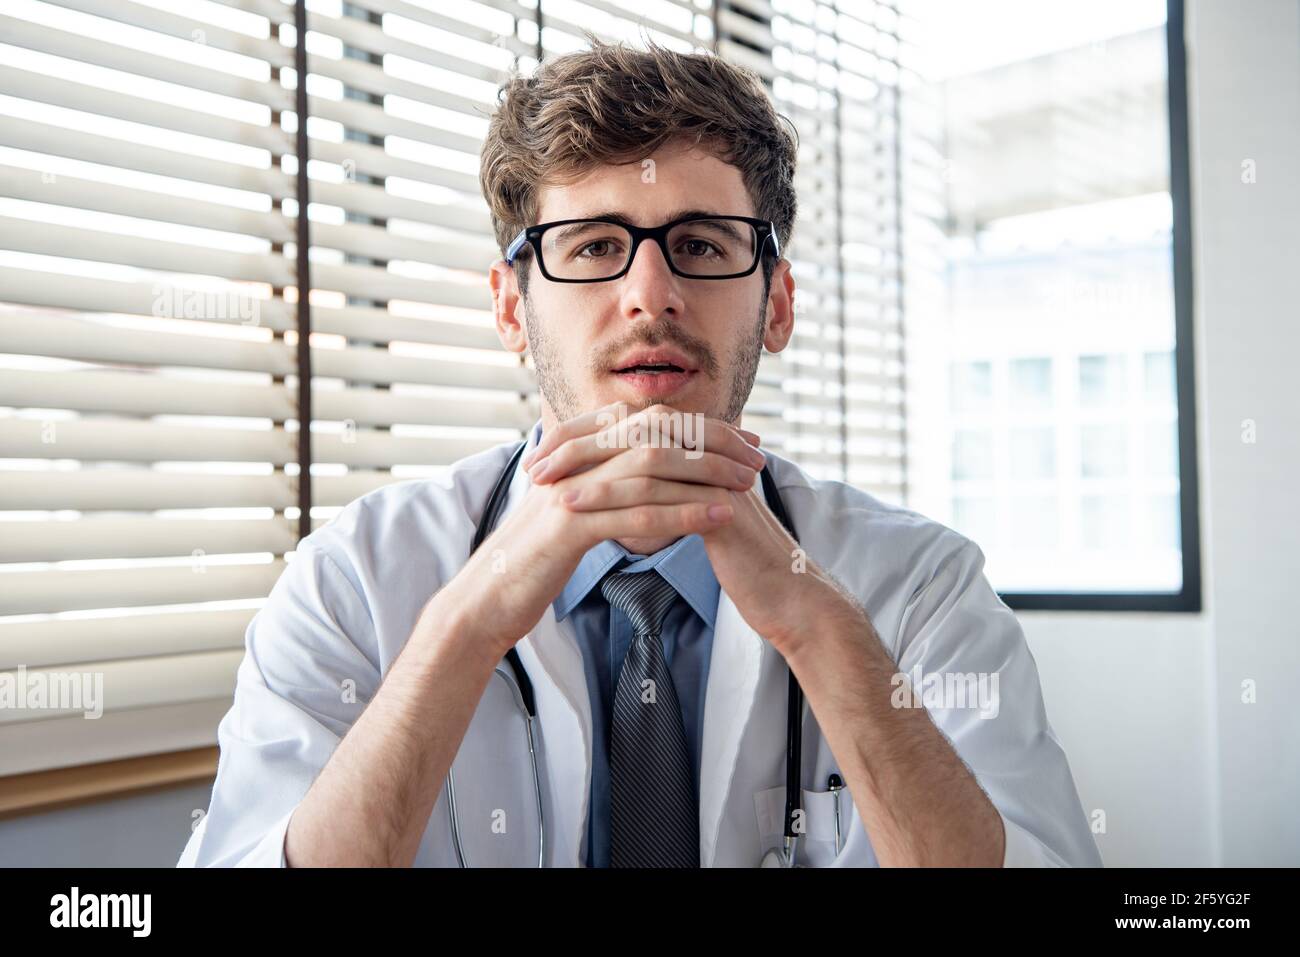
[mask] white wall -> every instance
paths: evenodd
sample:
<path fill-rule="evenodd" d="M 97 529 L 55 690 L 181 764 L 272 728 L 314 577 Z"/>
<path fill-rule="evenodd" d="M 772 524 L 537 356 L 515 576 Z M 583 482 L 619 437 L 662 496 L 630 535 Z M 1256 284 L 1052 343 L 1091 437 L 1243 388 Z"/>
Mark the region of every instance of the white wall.
<path fill-rule="evenodd" d="M 1300 623 L 1294 603 L 1300 581 L 1300 400 L 1297 362 L 1300 358 L 1300 1 L 1286 0 L 1233 4 L 1223 0 L 1200 0 L 1194 5 L 1193 34 L 1197 41 L 1195 185 L 1200 187 L 1198 257 L 1203 332 L 1200 346 L 1206 402 L 1204 430 L 1209 466 L 1205 489 L 1209 545 L 1215 555 L 1208 582 L 1215 665 L 1212 705 L 1217 715 L 1223 865 L 1300 865 L 1300 720 L 1296 692 L 1300 682 Z M 1240 687 L 1247 678 L 1257 684 L 1257 703 L 1244 704 Z M 1256 183 L 1242 183 L 1242 161 L 1255 160 Z M 1241 441 L 1245 419 L 1253 419 L 1257 432 L 1253 445 Z"/>
<path fill-rule="evenodd" d="M 1038 666 L 1050 720 L 1067 753 L 1085 812 L 1104 811 L 1106 831 L 1095 835 L 1106 866 L 1215 866 L 1219 861 L 1217 843 L 1213 717 L 1209 709 L 1211 644 L 1205 615 L 1020 612 L 1019 616 Z"/>
<path fill-rule="evenodd" d="M 1198 615 L 1104 615 L 1025 613 L 1020 615 L 1041 674 L 1050 717 L 1068 752 L 1085 809 L 1105 809 L 1108 831 L 1097 838 L 1107 865 L 1300 865 L 1300 620 L 1289 599 L 1300 590 L 1300 192 L 1300 3 L 1295 0 L 1187 0 L 1188 59 L 1191 124 L 1195 325 L 1205 612 Z M 1256 681 L 1257 703 L 1242 703 L 1241 680 Z M 1243 419 L 1256 421 L 1257 442 L 1241 441 Z M 1241 163 L 1256 160 L 1256 183 L 1243 184 Z"/>
<path fill-rule="evenodd" d="M 195 809 L 207 809 L 214 781 L 207 781 L 38 814 L 0 820 L 0 867 L 174 867 L 191 835 Z"/>

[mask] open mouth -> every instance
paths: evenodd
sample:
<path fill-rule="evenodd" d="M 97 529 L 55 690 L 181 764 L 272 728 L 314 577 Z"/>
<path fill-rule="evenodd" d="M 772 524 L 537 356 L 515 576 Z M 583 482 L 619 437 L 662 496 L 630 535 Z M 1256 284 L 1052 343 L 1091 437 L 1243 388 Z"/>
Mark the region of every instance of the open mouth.
<path fill-rule="evenodd" d="M 676 395 L 692 381 L 698 371 L 691 369 L 687 369 L 675 363 L 664 362 L 639 363 L 612 370 L 612 374 L 622 383 L 634 391 L 640 397 L 650 399 L 665 399 Z"/>
<path fill-rule="evenodd" d="M 687 371 L 681 367 L 671 363 L 656 363 L 654 364 L 640 364 L 614 370 L 617 374 L 644 374 L 683 373 Z"/>

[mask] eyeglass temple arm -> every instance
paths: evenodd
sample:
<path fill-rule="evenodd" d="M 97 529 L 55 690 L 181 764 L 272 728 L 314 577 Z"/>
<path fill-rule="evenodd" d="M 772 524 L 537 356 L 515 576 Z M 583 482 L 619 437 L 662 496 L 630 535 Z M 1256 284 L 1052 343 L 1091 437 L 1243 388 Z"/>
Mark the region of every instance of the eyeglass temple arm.
<path fill-rule="evenodd" d="M 527 244 L 527 229 L 525 228 L 519 233 L 506 249 L 505 260 L 507 264 L 512 264 L 515 259 Z"/>

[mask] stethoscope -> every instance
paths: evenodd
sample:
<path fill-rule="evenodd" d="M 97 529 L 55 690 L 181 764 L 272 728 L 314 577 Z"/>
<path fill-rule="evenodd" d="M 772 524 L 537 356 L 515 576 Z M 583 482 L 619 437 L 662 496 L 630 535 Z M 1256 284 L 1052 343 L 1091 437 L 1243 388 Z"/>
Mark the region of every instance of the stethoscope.
<path fill-rule="evenodd" d="M 786 794 L 782 845 L 765 853 L 760 867 L 794 867 L 798 836 L 796 825 L 800 793 L 803 694 L 794 674 L 789 672 L 786 756 Z M 537 717 L 534 689 L 516 649 L 512 647 L 505 656 L 505 663 L 513 674 L 513 679 L 500 665 L 493 672 L 509 685 L 517 706 L 524 716 L 533 778 L 539 831 L 537 867 L 545 866 L 545 823 L 536 745 L 535 725 Z M 471 545 L 470 554 L 477 550 L 494 528 L 505 505 L 510 483 L 527 443 L 521 441 L 495 483 Z M 760 473 L 766 504 L 793 538 L 797 536 L 769 470 L 765 466 Z M 469 867 L 463 848 L 457 817 L 453 772 L 449 769 L 447 777 L 448 807 L 455 851 L 460 867 Z"/>

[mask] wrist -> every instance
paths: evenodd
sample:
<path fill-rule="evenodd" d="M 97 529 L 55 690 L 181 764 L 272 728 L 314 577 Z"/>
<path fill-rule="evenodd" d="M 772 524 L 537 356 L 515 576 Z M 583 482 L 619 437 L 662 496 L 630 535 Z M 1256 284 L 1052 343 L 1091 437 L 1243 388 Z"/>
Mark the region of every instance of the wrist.
<path fill-rule="evenodd" d="M 792 666 L 796 660 L 808 654 L 816 654 L 818 647 L 847 638 L 855 643 L 875 632 L 863 611 L 833 584 L 814 577 L 808 584 L 813 586 L 802 591 L 798 600 L 788 603 L 793 613 L 787 625 L 779 630 L 773 643 Z"/>
<path fill-rule="evenodd" d="M 477 670 L 490 671 L 499 663 L 506 649 L 483 629 L 484 616 L 476 614 L 445 587 L 431 598 L 420 615 L 412 641 L 418 641 L 428 655 L 440 657 L 451 656 Z"/>

